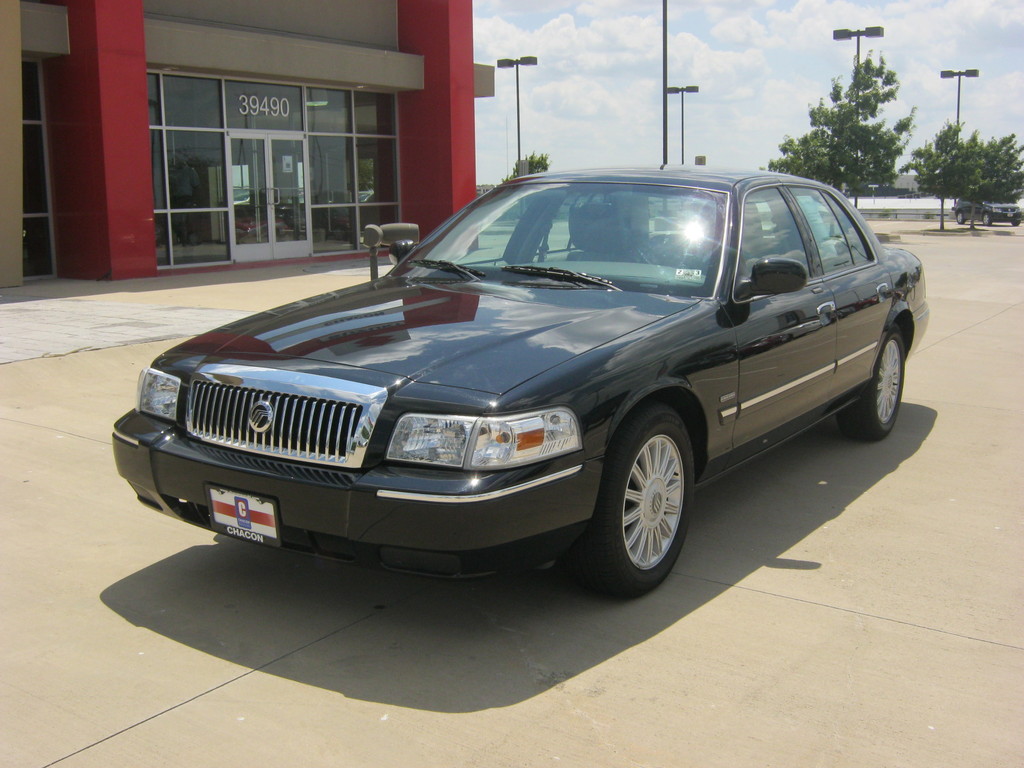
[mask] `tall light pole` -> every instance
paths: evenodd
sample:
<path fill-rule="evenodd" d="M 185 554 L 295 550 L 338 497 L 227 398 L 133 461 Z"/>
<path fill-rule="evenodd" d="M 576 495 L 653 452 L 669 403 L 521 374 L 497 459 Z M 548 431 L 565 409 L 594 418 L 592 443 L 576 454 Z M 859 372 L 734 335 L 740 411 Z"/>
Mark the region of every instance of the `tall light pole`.
<path fill-rule="evenodd" d="M 699 86 L 692 85 L 667 87 L 666 94 L 674 94 L 678 93 L 680 95 L 681 111 L 681 164 L 685 164 L 685 93 L 695 93 L 699 92 Z"/>
<path fill-rule="evenodd" d="M 884 36 L 884 28 L 880 26 L 874 26 L 859 30 L 841 29 L 833 29 L 833 40 L 848 40 L 855 37 L 856 43 L 856 54 L 853 84 L 856 101 L 855 107 L 859 124 L 860 120 L 860 109 L 859 90 L 857 83 L 860 67 L 860 43 L 861 37 L 880 38 Z M 854 192 L 854 206 L 858 204 L 859 198 L 855 187 Z M 858 183 L 859 185 L 860 161 L 860 151 L 858 148 Z"/>
<path fill-rule="evenodd" d="M 939 73 L 942 79 L 951 79 L 955 77 L 957 80 L 957 93 L 956 122 L 958 127 L 960 124 L 961 85 L 962 77 L 975 78 L 979 77 L 980 73 L 979 69 L 971 69 L 960 71 L 944 70 Z"/>
<path fill-rule="evenodd" d="M 662 5 L 662 114 L 663 154 L 662 165 L 668 165 L 668 95 L 667 91 L 668 85 L 668 0 L 663 0 Z"/>
<path fill-rule="evenodd" d="M 516 111 L 517 133 L 517 159 L 515 176 L 520 175 L 522 155 L 521 150 L 520 94 L 519 66 L 535 66 L 539 62 L 536 56 L 528 56 L 515 59 L 499 59 L 497 62 L 497 68 L 514 68 L 516 77 Z"/>

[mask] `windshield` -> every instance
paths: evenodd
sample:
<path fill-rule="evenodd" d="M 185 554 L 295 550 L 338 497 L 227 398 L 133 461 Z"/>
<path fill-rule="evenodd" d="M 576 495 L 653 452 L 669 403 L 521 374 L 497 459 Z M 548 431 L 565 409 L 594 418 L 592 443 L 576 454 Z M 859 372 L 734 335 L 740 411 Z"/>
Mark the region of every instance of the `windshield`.
<path fill-rule="evenodd" d="M 411 260 L 396 268 L 394 275 L 429 269 L 430 263 L 446 262 L 479 271 L 484 279 L 561 288 L 603 288 L 599 282 L 567 281 L 564 270 L 605 279 L 620 289 L 682 296 L 705 297 L 712 295 L 721 261 L 727 194 L 691 188 L 623 183 L 572 182 L 568 183 L 528 183 L 499 189 L 475 202 L 415 252 Z M 517 269 L 527 265 L 538 269 Z"/>

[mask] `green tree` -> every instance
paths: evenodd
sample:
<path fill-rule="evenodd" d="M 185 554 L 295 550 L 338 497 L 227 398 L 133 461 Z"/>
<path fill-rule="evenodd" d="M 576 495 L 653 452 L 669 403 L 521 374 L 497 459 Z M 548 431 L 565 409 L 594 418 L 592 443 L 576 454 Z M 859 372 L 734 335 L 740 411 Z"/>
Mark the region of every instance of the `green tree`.
<path fill-rule="evenodd" d="M 1018 145 L 1015 133 L 1001 138 L 994 138 L 980 146 L 980 172 L 977 179 L 966 196 L 973 201 L 1016 202 L 1024 193 L 1024 146 Z"/>
<path fill-rule="evenodd" d="M 823 98 L 809 112 L 812 131 L 797 139 L 787 136 L 779 146 L 782 157 L 768 163 L 769 170 L 809 177 L 852 192 L 855 196 L 869 183 L 892 184 L 897 176 L 896 163 L 906 148 L 913 125 L 914 111 L 890 125 L 879 116 L 883 106 L 897 98 L 899 83 L 895 72 L 887 68 L 884 56 L 875 64 L 869 55 L 863 62 L 855 65 L 850 84 L 844 88 L 839 78 L 833 79 L 828 106 Z"/>
<path fill-rule="evenodd" d="M 977 130 L 964 140 L 960 135 L 960 128 L 947 124 L 937 135 L 934 142 L 912 152 L 912 160 L 903 169 L 918 172 L 919 185 L 922 191 L 944 198 L 957 198 L 975 203 L 990 202 L 1015 202 L 1024 194 L 1024 146 L 1019 145 L 1015 134 L 982 142 Z M 977 208 L 971 206 L 970 227 L 975 228 Z"/>
<path fill-rule="evenodd" d="M 924 146 L 913 150 L 910 161 L 900 171 L 905 173 L 911 171 L 917 174 L 918 186 L 922 192 L 940 198 L 940 230 L 944 230 L 945 199 L 966 197 L 966 192 L 980 181 L 980 143 L 975 132 L 966 142 L 961 139 L 961 126 L 947 122 L 931 142 L 927 142 Z"/>
<path fill-rule="evenodd" d="M 524 160 L 528 163 L 527 174 L 541 173 L 549 170 L 550 162 L 550 157 L 548 153 L 534 153 L 529 154 Z M 513 167 L 512 172 L 506 177 L 502 179 L 502 183 L 517 177 L 517 169 Z"/>

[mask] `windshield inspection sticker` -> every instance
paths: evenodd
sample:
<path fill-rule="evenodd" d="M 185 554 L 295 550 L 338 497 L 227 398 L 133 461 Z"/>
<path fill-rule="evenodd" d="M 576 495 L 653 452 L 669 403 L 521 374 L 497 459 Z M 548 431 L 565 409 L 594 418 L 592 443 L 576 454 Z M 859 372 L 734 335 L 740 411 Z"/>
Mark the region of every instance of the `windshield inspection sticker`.
<path fill-rule="evenodd" d="M 681 268 L 675 270 L 675 276 L 678 278 L 692 280 L 703 280 L 703 271 L 700 269 L 691 269 Z"/>

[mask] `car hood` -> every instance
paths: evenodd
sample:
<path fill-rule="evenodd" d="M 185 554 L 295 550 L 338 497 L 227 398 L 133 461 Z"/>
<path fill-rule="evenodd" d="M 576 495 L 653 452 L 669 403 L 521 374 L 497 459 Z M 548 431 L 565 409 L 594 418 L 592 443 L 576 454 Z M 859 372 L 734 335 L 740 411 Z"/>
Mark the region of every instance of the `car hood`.
<path fill-rule="evenodd" d="M 381 372 L 409 380 L 478 390 L 498 394 L 552 367 L 625 334 L 694 305 L 697 300 L 583 288 L 535 288 L 487 282 L 424 283 L 386 277 L 378 281 L 296 302 L 231 324 L 186 342 L 174 351 L 192 356 L 239 360 L 298 359 Z"/>

